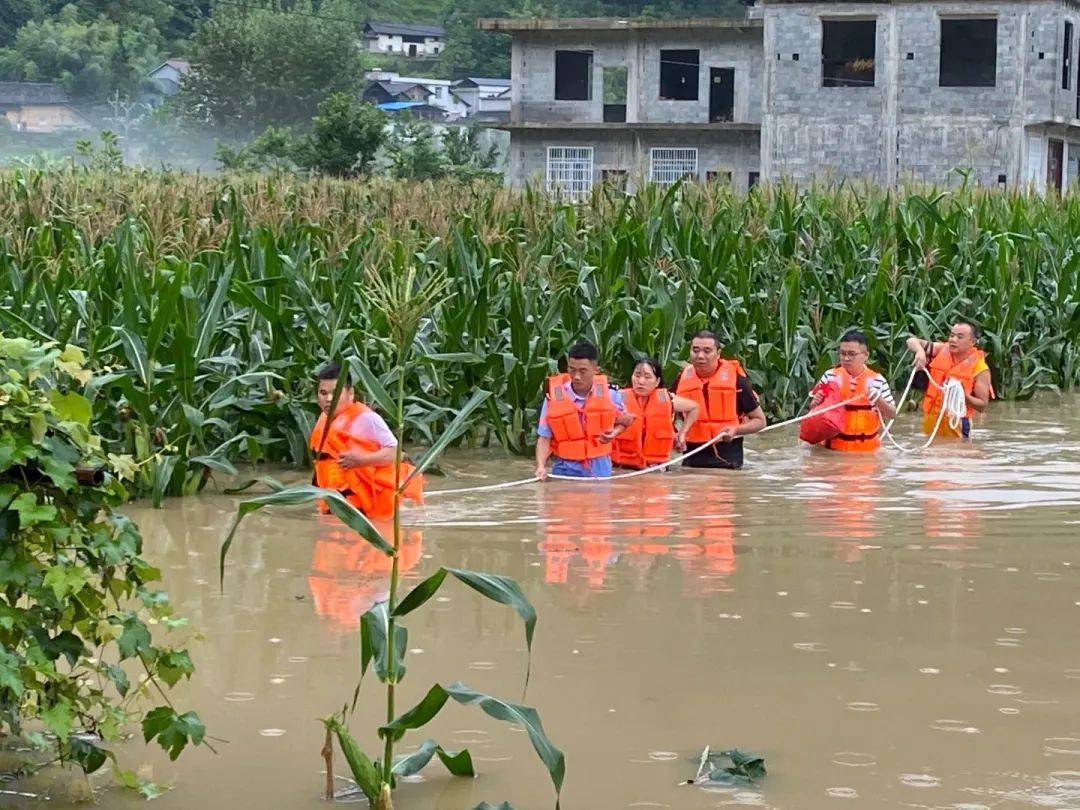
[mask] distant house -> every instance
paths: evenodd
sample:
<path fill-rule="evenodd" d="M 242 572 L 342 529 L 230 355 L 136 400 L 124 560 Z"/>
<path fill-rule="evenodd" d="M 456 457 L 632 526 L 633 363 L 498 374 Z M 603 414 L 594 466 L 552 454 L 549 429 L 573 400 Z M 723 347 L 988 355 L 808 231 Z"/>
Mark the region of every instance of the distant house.
<path fill-rule="evenodd" d="M 433 95 L 432 89 L 421 83 L 409 80 L 377 80 L 369 81 L 362 95 L 362 100 L 368 103 L 376 105 L 398 102 L 413 102 L 426 104 Z"/>
<path fill-rule="evenodd" d="M 382 110 L 392 116 L 403 115 L 441 123 L 446 117 L 445 110 L 428 103 L 411 101 L 396 101 L 377 105 L 378 109 Z"/>
<path fill-rule="evenodd" d="M 505 111 L 509 114 L 509 96 L 505 102 L 492 102 L 509 91 L 511 84 L 510 79 L 472 77 L 468 77 L 455 82 L 453 86 L 453 93 L 466 108 L 462 117 L 472 117 L 484 112 L 502 110 L 505 106 Z"/>
<path fill-rule="evenodd" d="M 443 49 L 445 42 L 445 30 L 437 26 L 428 26 L 400 23 L 369 22 L 364 25 L 363 32 L 364 49 L 372 53 L 389 54 L 399 54 L 411 57 L 428 57 L 438 55 Z"/>
<path fill-rule="evenodd" d="M 56 83 L 0 82 L 0 111 L 15 131 L 33 133 L 50 133 L 64 130 L 87 129 L 91 125 L 72 108 L 66 91 Z"/>
<path fill-rule="evenodd" d="M 179 59 L 169 59 L 153 70 L 149 72 L 148 77 L 149 81 L 156 86 L 162 96 L 172 96 L 179 92 L 183 77 L 190 73 L 192 67 L 188 61 Z"/>
<path fill-rule="evenodd" d="M 441 108 L 449 117 L 464 117 L 467 107 L 453 95 L 452 89 L 454 84 L 451 80 L 425 77 L 403 76 L 393 71 L 379 70 L 377 69 L 365 72 L 365 78 L 369 83 L 380 82 L 409 83 L 421 85 L 429 90 L 430 94 L 426 100 L 429 104 Z M 373 101 L 366 92 L 363 99 L 375 103 L 386 103 Z"/>

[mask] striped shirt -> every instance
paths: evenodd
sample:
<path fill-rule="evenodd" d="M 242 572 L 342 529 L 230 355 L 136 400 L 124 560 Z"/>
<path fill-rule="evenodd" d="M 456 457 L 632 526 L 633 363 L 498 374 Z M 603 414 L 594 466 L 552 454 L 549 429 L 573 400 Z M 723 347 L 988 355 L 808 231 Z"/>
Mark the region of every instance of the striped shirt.
<path fill-rule="evenodd" d="M 864 374 L 869 375 L 866 388 L 866 392 L 868 396 L 875 391 L 879 392 L 881 400 L 891 405 L 895 405 L 894 398 L 887 380 L 878 372 L 867 370 Z M 822 376 L 820 381 L 823 385 L 838 381 L 837 375 L 833 369 L 829 369 Z M 840 391 L 842 397 L 846 398 L 854 392 L 857 382 L 857 378 L 851 376 L 851 386 L 848 392 Z"/>

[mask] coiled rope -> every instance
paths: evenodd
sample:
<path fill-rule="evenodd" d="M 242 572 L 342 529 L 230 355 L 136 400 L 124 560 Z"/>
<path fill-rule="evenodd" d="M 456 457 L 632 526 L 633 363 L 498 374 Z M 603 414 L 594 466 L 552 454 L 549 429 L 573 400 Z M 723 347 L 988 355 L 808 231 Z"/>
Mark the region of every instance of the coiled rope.
<path fill-rule="evenodd" d="M 950 426 L 955 432 L 966 415 L 966 396 L 961 384 L 955 379 L 947 379 L 944 386 L 939 385 L 928 375 L 930 382 L 942 392 L 942 402 L 935 427 L 926 442 L 916 448 L 906 448 L 892 436 L 891 429 L 896 420 L 896 416 L 883 427 L 882 436 L 888 439 L 895 448 L 905 453 L 917 452 L 928 448 L 937 436 L 944 418 L 948 415 Z M 694 449 L 659 464 L 641 469 L 620 473 L 601 479 L 550 474 L 546 478 L 576 482 L 591 482 L 627 479 L 664 470 L 712 446 L 722 439 L 720 434 Z M 424 497 L 432 497 L 501 490 L 541 482 L 539 477 L 533 476 L 528 478 L 495 484 L 428 492 Z M 784 421 L 768 425 L 755 435 L 797 424 L 811 417 L 845 406 L 858 397 L 853 397 Z M 902 395 L 896 406 L 898 415 L 912 388 L 913 382 L 918 370 L 912 370 Z"/>

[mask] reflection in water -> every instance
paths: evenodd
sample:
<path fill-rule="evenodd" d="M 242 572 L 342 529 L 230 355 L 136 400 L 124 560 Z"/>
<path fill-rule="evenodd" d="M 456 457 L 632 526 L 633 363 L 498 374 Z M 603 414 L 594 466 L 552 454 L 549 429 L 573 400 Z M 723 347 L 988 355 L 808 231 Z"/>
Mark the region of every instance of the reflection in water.
<path fill-rule="evenodd" d="M 695 810 L 740 804 L 818 810 L 842 805 L 863 807 L 1080 808 L 1080 658 L 1073 629 L 1080 620 L 1080 399 L 1039 403 L 995 405 L 973 445 L 943 444 L 918 455 L 810 453 L 779 433 L 747 441 L 748 463 L 741 473 L 676 471 L 622 482 L 544 485 L 438 500 L 409 512 L 401 565 L 409 572 L 407 588 L 442 564 L 514 576 L 539 614 L 527 702 L 540 710 L 546 730 L 567 755 L 566 808 L 668 807 Z M 175 701 L 202 713 L 212 734 L 229 740 L 217 757 L 201 751 L 174 762 L 134 744 L 127 765 L 153 764 L 155 778 L 176 784 L 154 809 L 274 807 L 320 808 L 322 731 L 315 719 L 340 709 L 357 685 L 359 614 L 384 594 L 387 560 L 347 532 L 305 510 L 264 510 L 247 519 L 230 556 L 223 594 L 217 586 L 217 554 L 235 512 L 235 499 L 208 496 L 129 510 L 145 531 L 147 557 L 162 566 L 173 601 L 205 640 L 191 645 L 197 672 Z M 450 581 L 434 600 L 408 619 L 408 672 L 398 704 L 414 705 L 429 684 L 461 678 L 471 686 L 510 699 L 520 698 L 524 644 L 517 615 Z M 449 704 L 425 733 L 455 749 L 469 741 L 481 772 L 479 779 L 452 781 L 436 767 L 403 788 L 398 804 L 417 810 L 455 810 L 507 799 L 520 808 L 551 807 L 549 787 L 523 732 Z M 704 745 L 747 748 L 765 754 L 771 774 L 759 791 L 708 792 L 677 784 L 693 774 Z M 528 477 L 529 461 L 464 452 L 447 459 L 478 484 Z M 350 724 L 373 754 L 386 699 L 368 676 Z M 918 424 L 902 420 L 901 443 L 915 444 Z M 100 806 L 127 807 L 128 798 L 110 792 Z"/>
<path fill-rule="evenodd" d="M 318 525 L 308 582 L 317 614 L 332 620 L 343 629 L 352 629 L 358 626 L 360 617 L 376 603 L 388 597 L 388 578 L 391 567 L 391 559 L 329 515 L 319 515 L 314 518 Z M 403 532 L 401 547 L 399 551 L 399 569 L 403 575 L 414 568 L 422 555 L 422 532 L 414 530 Z M 392 537 L 392 523 L 378 520 L 374 525 L 384 537 Z"/>
<path fill-rule="evenodd" d="M 727 590 L 726 576 L 736 571 L 734 536 L 734 495 L 722 480 L 705 476 L 690 498 L 678 496 L 672 475 L 659 475 L 636 478 L 633 486 L 617 489 L 604 485 L 591 485 L 588 493 L 569 488 L 545 487 L 538 489 L 538 508 L 543 519 L 543 539 L 538 546 L 544 560 L 545 582 L 564 586 L 576 575 L 593 590 L 606 586 L 610 569 L 624 560 L 639 590 L 646 588 L 662 557 L 673 558 L 682 570 L 688 591 Z"/>

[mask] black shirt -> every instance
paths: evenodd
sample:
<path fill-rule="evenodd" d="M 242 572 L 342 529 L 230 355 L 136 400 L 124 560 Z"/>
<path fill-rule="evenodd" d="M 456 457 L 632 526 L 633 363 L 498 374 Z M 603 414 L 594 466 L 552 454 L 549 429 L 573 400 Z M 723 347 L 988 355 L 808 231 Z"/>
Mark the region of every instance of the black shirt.
<path fill-rule="evenodd" d="M 740 469 L 743 465 L 743 437 L 740 436 L 727 443 L 717 442 L 707 449 L 683 461 L 685 467 L 699 468 Z M 750 414 L 760 406 L 749 379 L 744 376 L 738 376 L 736 383 L 736 411 L 740 417 Z M 700 447 L 701 443 L 686 442 L 688 451 Z M 704 391 L 707 403 L 708 390 L 705 386 Z"/>

